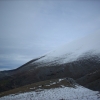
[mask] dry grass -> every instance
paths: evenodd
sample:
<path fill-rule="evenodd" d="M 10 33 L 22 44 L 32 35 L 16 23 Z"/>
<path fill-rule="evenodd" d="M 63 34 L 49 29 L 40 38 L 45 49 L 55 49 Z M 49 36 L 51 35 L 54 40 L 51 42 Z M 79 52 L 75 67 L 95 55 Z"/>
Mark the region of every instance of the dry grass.
<path fill-rule="evenodd" d="M 44 89 L 48 89 L 60 87 L 65 86 L 72 87 L 73 85 L 69 83 L 66 79 L 62 80 L 59 82 L 59 79 L 53 79 L 51 80 L 43 81 L 31 84 L 27 85 L 14 89 L 4 92 L 0 93 L 0 97 L 5 96 L 11 94 L 17 94 L 25 92 L 36 91 L 40 91 Z"/>

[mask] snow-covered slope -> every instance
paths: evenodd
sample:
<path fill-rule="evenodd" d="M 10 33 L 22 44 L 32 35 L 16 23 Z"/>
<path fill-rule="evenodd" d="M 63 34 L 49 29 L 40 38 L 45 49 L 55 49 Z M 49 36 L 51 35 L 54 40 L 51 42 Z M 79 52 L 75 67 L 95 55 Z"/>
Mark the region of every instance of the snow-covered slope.
<path fill-rule="evenodd" d="M 46 56 L 36 61 L 36 63 L 40 63 L 40 64 L 53 62 L 61 64 L 71 62 L 76 60 L 80 58 L 81 57 L 86 56 L 84 57 L 88 56 L 87 57 L 91 55 L 99 55 L 100 53 L 100 45 L 99 47 L 100 43 L 100 33 L 97 33 L 93 34 L 91 36 L 91 34 L 83 38 L 72 42 L 68 44 L 63 46 L 64 47 L 59 48 L 56 50 L 49 53 L 45 55 Z"/>
<path fill-rule="evenodd" d="M 3 97 L 0 98 L 0 100 L 100 100 L 100 93 L 97 91 L 93 91 L 88 89 L 81 86 L 77 86 L 76 88 L 68 87 L 64 87 L 52 89 L 45 89 L 41 91 L 35 92 L 37 91 L 23 93 L 19 94 L 15 95 L 17 94 L 10 95 Z"/>

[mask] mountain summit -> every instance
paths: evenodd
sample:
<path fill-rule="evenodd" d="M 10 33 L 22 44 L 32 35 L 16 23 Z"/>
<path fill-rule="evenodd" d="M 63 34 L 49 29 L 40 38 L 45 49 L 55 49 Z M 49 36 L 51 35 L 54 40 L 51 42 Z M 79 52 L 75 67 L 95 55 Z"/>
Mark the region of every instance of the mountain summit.
<path fill-rule="evenodd" d="M 32 83 L 33 83 L 50 79 L 54 79 L 59 78 L 69 77 L 73 78 L 80 84 L 91 89 L 96 90 L 100 90 L 100 45 L 100 33 L 96 33 L 96 34 L 89 35 L 85 37 L 78 40 L 72 42 L 68 44 L 43 56 L 32 60 L 16 69 L 8 71 L 1 71 L 0 74 L 0 91 L 4 91 L 18 87 Z"/>
<path fill-rule="evenodd" d="M 56 50 L 49 53 L 40 59 L 35 62 L 38 63 L 42 63 L 40 64 L 45 63 L 50 63 L 52 64 L 53 62 L 59 64 L 70 63 L 68 62 L 76 61 L 82 57 L 86 57 L 87 59 L 87 57 L 100 54 L 100 45 L 99 47 L 100 43 L 100 34 L 96 33 L 97 34 L 88 35 L 88 36 L 78 40 L 72 42 L 68 44 L 63 46 L 64 47 L 59 48 Z"/>

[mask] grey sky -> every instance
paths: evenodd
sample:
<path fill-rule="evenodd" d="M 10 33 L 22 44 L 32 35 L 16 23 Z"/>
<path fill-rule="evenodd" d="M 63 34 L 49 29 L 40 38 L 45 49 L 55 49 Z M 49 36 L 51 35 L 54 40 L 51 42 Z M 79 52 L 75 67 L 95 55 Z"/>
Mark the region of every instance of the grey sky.
<path fill-rule="evenodd" d="M 0 3 L 0 70 L 5 69 L 12 69 L 17 67 L 36 57 L 38 57 L 60 46 L 82 37 L 87 36 L 85 35 L 94 33 L 100 29 L 100 1 L 98 0 L 29 0 L 1 0 Z"/>

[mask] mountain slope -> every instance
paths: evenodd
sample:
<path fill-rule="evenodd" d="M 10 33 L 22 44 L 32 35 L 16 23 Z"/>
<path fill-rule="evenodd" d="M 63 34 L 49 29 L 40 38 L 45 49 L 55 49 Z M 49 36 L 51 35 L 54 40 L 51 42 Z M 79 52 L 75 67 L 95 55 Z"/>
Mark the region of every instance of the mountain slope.
<path fill-rule="evenodd" d="M 29 92 L 23 93 L 16 95 L 12 94 L 14 95 L 11 95 L 0 98 L 0 100 L 100 100 L 100 96 L 99 92 L 93 91 L 82 87 L 78 87 L 75 89 L 76 88 L 62 87 L 64 88 L 59 88 L 46 90 L 39 92 Z"/>
<path fill-rule="evenodd" d="M 98 53 L 100 58 L 100 45 L 99 47 L 100 43 L 100 34 L 96 33 L 98 34 L 87 35 L 89 36 L 83 38 L 70 43 L 71 44 L 64 45 L 63 47 L 59 48 L 56 50 L 52 52 L 51 52 L 44 57 L 36 61 L 36 62 L 43 63 L 47 63 L 54 62 L 54 61 L 59 64 L 62 64 L 70 62 L 75 61 L 79 58 L 84 56 L 87 57 L 93 55 L 98 55 Z"/>
<path fill-rule="evenodd" d="M 1 92 L 4 91 L 18 87 L 32 83 L 33 83 L 50 79 L 60 78 L 67 77 L 71 77 L 75 79 L 76 80 L 80 79 L 79 83 L 85 86 L 86 86 L 85 81 L 83 81 L 85 76 L 98 70 L 100 70 L 100 45 L 99 47 L 100 41 L 100 33 L 95 33 L 97 34 L 88 35 L 88 36 L 73 42 L 62 47 L 41 57 L 32 60 L 20 67 L 14 70 L 8 71 L 4 71 L 0 72 L 0 90 Z M 100 84 L 99 82 L 98 88 L 95 89 L 96 90 L 100 90 Z M 91 85 L 87 86 L 91 89 L 94 89 Z M 91 80 L 87 83 L 90 84 Z M 91 82 L 98 80 L 96 79 Z M 95 85 L 96 85 L 95 81 L 94 84 Z"/>
<path fill-rule="evenodd" d="M 96 70 L 98 71 L 95 71 L 92 73 L 86 75 L 78 79 L 77 80 L 78 83 L 85 86 L 86 87 L 90 88 L 94 90 L 95 90 L 99 89 L 100 91 L 100 70 Z"/>
<path fill-rule="evenodd" d="M 34 84 L 28 85 L 18 89 L 12 90 L 12 93 L 14 94 L 10 94 L 8 95 L 0 98 L 0 100 L 100 100 L 100 93 L 97 91 L 93 91 L 83 87 L 77 84 L 73 79 L 69 78 L 65 78 L 61 79 L 50 80 L 42 82 L 38 83 L 40 82 Z M 22 92 L 23 90 L 27 90 L 26 92 L 24 91 L 24 93 Z M 6 94 L 4 93 L 6 92 L 2 93 L 2 94 Z M 18 91 L 19 89 L 19 93 Z M 10 91 L 8 92 L 10 93 Z M 29 89 L 31 90 L 28 90 Z"/>
<path fill-rule="evenodd" d="M 27 85 L 26 88 L 28 88 L 32 91 L 29 92 L 29 91 L 23 93 L 23 92 L 20 93 L 21 90 L 23 90 L 23 87 L 22 89 L 18 89 L 20 90 L 19 93 L 13 92 L 14 93 L 0 98 L 0 100 L 100 100 L 100 93 L 97 91 L 93 91 L 83 87 L 73 82 L 76 82 L 73 79 L 69 78 L 66 79 L 65 77 L 64 79 L 60 79 L 50 80 L 42 82 L 42 84 L 39 83 L 31 85 Z M 25 91 L 25 86 L 24 89 Z"/>

